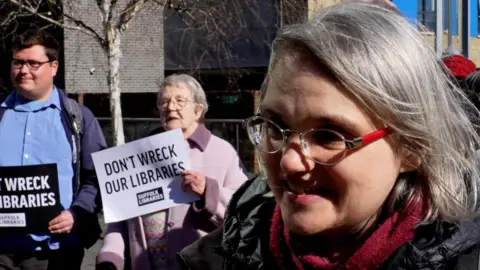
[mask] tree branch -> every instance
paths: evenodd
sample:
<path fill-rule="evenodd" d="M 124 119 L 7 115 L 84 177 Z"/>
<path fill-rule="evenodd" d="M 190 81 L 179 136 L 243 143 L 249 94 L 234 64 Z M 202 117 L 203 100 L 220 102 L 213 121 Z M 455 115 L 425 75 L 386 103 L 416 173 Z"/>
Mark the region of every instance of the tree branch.
<path fill-rule="evenodd" d="M 104 1 L 107 1 L 105 0 L 96 0 L 97 7 L 99 8 L 102 22 L 104 21 L 106 17 L 106 13 L 104 7 Z"/>
<path fill-rule="evenodd" d="M 111 22 L 113 17 L 114 11 L 118 1 L 116 0 L 111 0 L 110 6 L 109 6 L 107 18 L 108 22 Z"/>
<path fill-rule="evenodd" d="M 97 39 L 101 46 L 104 46 L 105 42 L 103 38 L 92 28 L 86 25 L 83 21 L 76 19 L 71 16 L 67 14 L 62 14 L 67 18 L 72 21 L 75 25 L 71 25 L 67 24 L 63 21 L 58 21 L 42 14 L 37 10 L 30 6 L 26 6 L 17 0 L 6 0 L 10 3 L 26 11 L 31 14 L 36 16 L 54 25 L 67 29 L 71 29 L 80 31 L 84 33 Z"/>
<path fill-rule="evenodd" d="M 102 47 L 105 45 L 105 40 L 91 27 L 87 25 L 82 21 L 77 19 L 72 16 L 69 15 L 65 13 L 63 15 L 71 21 L 76 25 L 77 25 L 77 28 L 73 28 L 79 30 L 94 37 L 95 37 Z M 66 25 L 67 27 L 69 26 L 67 25 Z"/>
<path fill-rule="evenodd" d="M 103 12 L 104 12 L 103 7 L 103 0 L 96 0 L 97 7 Z"/>
<path fill-rule="evenodd" d="M 101 12 L 101 20 L 105 28 L 110 22 L 111 22 L 115 8 L 118 2 L 118 0 L 96 0 L 96 3 Z"/>
<path fill-rule="evenodd" d="M 16 12 L 10 12 L 6 14 L 0 14 L 0 28 L 1 28 L 8 25 L 15 20 L 17 16 Z M 5 3 L 4 3 L 0 5 L 0 10 L 5 9 L 3 10 L 8 10 Z"/>
<path fill-rule="evenodd" d="M 120 32 L 124 32 L 128 27 L 129 22 L 132 20 L 138 11 L 142 6 L 144 4 L 150 0 L 131 0 L 127 5 L 121 14 L 118 22 L 117 27 L 120 31 Z"/>

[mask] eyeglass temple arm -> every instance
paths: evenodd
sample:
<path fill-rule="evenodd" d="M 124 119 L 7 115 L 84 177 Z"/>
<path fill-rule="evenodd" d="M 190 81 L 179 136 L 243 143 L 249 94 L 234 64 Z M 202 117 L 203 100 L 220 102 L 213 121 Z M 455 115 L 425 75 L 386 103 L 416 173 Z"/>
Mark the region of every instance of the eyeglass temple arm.
<path fill-rule="evenodd" d="M 391 128 L 384 128 L 382 129 L 381 129 L 365 135 L 362 137 L 356 138 L 352 140 L 346 140 L 346 145 L 348 149 L 354 149 L 359 147 L 363 145 L 367 145 L 377 140 L 387 136 L 392 131 Z"/>

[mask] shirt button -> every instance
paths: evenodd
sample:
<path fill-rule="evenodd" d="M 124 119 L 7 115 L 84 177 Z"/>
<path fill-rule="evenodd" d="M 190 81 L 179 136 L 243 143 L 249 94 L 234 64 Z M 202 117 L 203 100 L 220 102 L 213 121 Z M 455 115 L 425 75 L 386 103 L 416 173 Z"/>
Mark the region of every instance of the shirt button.
<path fill-rule="evenodd" d="M 28 156 L 30 155 L 26 154 L 23 156 L 28 159 L 30 157 Z"/>
<path fill-rule="evenodd" d="M 29 136 L 32 134 L 30 132 L 26 132 L 26 135 Z"/>

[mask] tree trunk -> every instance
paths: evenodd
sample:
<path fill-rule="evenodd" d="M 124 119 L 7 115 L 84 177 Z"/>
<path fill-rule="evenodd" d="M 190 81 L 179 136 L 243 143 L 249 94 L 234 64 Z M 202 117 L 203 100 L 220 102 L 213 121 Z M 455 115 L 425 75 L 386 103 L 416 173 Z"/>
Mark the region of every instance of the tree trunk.
<path fill-rule="evenodd" d="M 121 39 L 121 34 L 115 29 L 111 28 L 107 30 L 108 41 L 107 50 L 109 69 L 108 78 L 108 82 L 110 97 L 110 108 L 112 124 L 112 132 L 114 147 L 125 143 L 122 114 L 121 103 L 120 74 L 120 60 L 122 56 L 120 47 Z"/>

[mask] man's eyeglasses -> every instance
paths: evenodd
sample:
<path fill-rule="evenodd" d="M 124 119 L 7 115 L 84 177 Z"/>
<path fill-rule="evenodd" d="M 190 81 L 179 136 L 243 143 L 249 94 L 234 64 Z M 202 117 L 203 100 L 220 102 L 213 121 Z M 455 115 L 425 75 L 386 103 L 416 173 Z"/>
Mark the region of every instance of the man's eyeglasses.
<path fill-rule="evenodd" d="M 173 99 L 165 100 L 159 100 L 157 103 L 158 108 L 162 109 L 166 109 L 170 104 L 171 103 L 173 103 L 173 107 L 178 110 L 179 110 L 186 106 L 189 102 L 194 103 L 196 102 L 183 98 L 171 98 Z"/>
<path fill-rule="evenodd" d="M 13 68 L 17 69 L 21 69 L 25 64 L 29 70 L 37 70 L 44 64 L 52 62 L 53 61 L 49 60 L 41 62 L 33 60 L 24 60 L 14 59 L 13 58 L 12 63 Z"/>
<path fill-rule="evenodd" d="M 273 122 L 266 118 L 259 116 L 254 116 L 244 120 L 243 124 L 247 131 L 249 138 L 252 143 L 259 151 L 270 154 L 280 151 L 287 141 L 290 133 L 299 133 L 302 151 L 305 156 L 320 164 L 333 166 L 345 158 L 348 150 L 353 150 L 371 143 L 387 136 L 392 132 L 389 128 L 381 129 L 360 137 L 349 140 L 345 138 L 342 134 L 333 130 L 325 129 L 312 129 L 305 132 L 300 132 L 288 129 L 283 129 Z"/>

